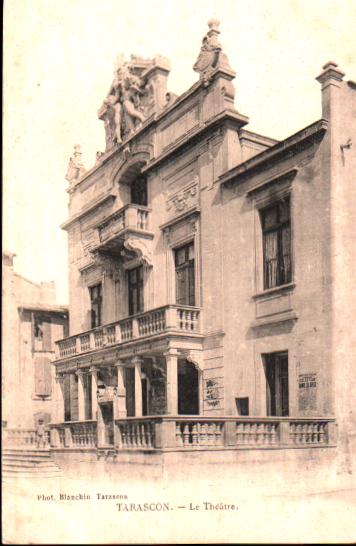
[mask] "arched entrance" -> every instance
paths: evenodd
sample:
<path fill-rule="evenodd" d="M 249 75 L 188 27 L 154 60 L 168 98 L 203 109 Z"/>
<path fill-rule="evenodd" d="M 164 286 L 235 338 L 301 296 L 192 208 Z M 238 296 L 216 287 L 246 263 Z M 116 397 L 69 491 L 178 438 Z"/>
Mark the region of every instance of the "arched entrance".
<path fill-rule="evenodd" d="M 195 365 L 185 360 L 178 360 L 178 415 L 199 415 L 199 373 Z"/>

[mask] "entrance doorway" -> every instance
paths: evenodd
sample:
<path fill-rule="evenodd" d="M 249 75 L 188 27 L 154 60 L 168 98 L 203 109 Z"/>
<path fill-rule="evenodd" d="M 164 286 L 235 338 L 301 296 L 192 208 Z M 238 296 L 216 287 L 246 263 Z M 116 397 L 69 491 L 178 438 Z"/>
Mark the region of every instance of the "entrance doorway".
<path fill-rule="evenodd" d="M 100 404 L 102 417 L 104 426 L 104 445 L 114 445 L 114 435 L 113 412 L 113 403 L 106 403 L 104 404 Z"/>
<path fill-rule="evenodd" d="M 199 415 L 199 372 L 193 364 L 186 361 L 178 361 L 178 415 Z"/>
<path fill-rule="evenodd" d="M 289 399 L 288 376 L 288 352 L 283 353 L 272 353 L 264 355 L 264 360 L 266 380 L 266 386 L 267 390 L 266 394 L 267 408 L 267 416 L 289 416 Z"/>

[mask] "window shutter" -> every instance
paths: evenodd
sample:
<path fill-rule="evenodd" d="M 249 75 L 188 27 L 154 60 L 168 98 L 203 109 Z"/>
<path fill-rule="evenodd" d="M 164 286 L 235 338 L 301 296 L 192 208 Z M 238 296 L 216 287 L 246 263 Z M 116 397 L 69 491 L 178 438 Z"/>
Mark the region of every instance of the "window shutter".
<path fill-rule="evenodd" d="M 35 370 L 35 394 L 38 396 L 48 396 L 52 393 L 51 370 L 51 366 L 49 358 L 43 357 L 36 357 L 34 362 Z"/>
<path fill-rule="evenodd" d="M 38 395 L 44 395 L 44 388 L 43 367 L 43 360 L 40 356 L 39 358 L 35 358 L 35 363 L 34 361 L 35 369 L 35 394 Z"/>
<path fill-rule="evenodd" d="M 44 366 L 44 373 L 45 393 L 49 397 L 52 393 L 52 380 L 51 367 L 51 363 L 49 359 L 45 359 Z"/>
<path fill-rule="evenodd" d="M 46 321 L 42 323 L 43 331 L 43 350 L 46 351 L 50 351 L 52 350 L 51 329 L 51 319 L 46 317 Z"/>

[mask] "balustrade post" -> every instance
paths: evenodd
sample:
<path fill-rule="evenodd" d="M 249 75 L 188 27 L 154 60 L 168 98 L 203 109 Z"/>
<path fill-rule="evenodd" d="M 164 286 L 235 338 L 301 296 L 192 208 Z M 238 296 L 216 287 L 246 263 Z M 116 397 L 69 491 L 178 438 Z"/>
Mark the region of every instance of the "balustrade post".
<path fill-rule="evenodd" d="M 224 424 L 224 445 L 225 447 L 236 446 L 237 442 L 237 425 L 235 421 L 226 421 Z"/>
<path fill-rule="evenodd" d="M 178 413 L 178 350 L 170 348 L 164 355 L 166 359 L 167 381 L 167 414 L 172 415 L 177 415 Z"/>
<path fill-rule="evenodd" d="M 84 376 L 84 372 L 83 370 L 79 370 L 75 373 L 78 377 L 78 420 L 80 421 L 84 421 L 85 419 L 85 397 Z"/>
<path fill-rule="evenodd" d="M 139 336 L 139 326 L 137 318 L 133 318 L 132 321 L 132 338 L 138 338 Z"/>
<path fill-rule="evenodd" d="M 81 353 L 81 347 L 80 338 L 78 335 L 75 340 L 75 353 L 77 354 Z"/>
<path fill-rule="evenodd" d="M 67 447 L 72 447 L 73 445 L 73 440 L 71 430 L 69 426 L 66 426 L 64 430 L 64 446 Z"/>
<path fill-rule="evenodd" d="M 155 422 L 155 448 L 173 448 L 177 446 L 176 431 L 176 424 L 175 420 L 163 420 L 159 422 Z"/>
<path fill-rule="evenodd" d="M 288 421 L 280 421 L 279 426 L 279 441 L 280 445 L 287 445 L 291 443 L 290 440 L 290 422 Z"/>
<path fill-rule="evenodd" d="M 331 421 L 327 423 L 327 444 L 330 445 L 336 445 L 337 443 L 337 435 L 338 431 L 337 429 L 337 425 L 335 421 Z"/>
<path fill-rule="evenodd" d="M 97 369 L 94 365 L 89 370 L 91 374 L 91 378 L 92 400 L 92 418 L 93 420 L 97 420 L 97 412 L 98 408 L 97 395 L 98 386 L 97 385 Z"/>
<path fill-rule="evenodd" d="M 121 343 L 122 341 L 121 334 L 121 330 L 120 323 L 116 323 L 118 324 L 115 324 L 115 335 L 116 343 Z"/>
<path fill-rule="evenodd" d="M 60 358 L 60 354 L 59 343 L 57 340 L 54 344 L 55 352 L 55 360 L 61 359 Z"/>
<path fill-rule="evenodd" d="M 123 361 L 118 360 L 115 365 L 117 369 L 117 390 L 116 397 L 114 397 L 114 406 L 113 410 L 114 418 L 115 419 L 127 418 L 126 402 L 126 391 L 125 387 L 124 378 L 125 370 Z"/>
<path fill-rule="evenodd" d="M 50 431 L 50 443 L 51 447 L 59 447 L 60 445 L 59 431 L 55 428 L 51 428 Z"/>
<path fill-rule="evenodd" d="M 135 417 L 142 417 L 142 393 L 141 372 L 141 368 L 142 360 L 138 357 L 134 357 L 132 360 L 132 364 L 134 365 L 135 375 Z"/>
<path fill-rule="evenodd" d="M 138 222 L 137 209 L 136 207 L 128 206 L 125 210 L 124 212 L 125 216 L 125 227 L 130 227 L 137 228 L 138 226 Z"/>
<path fill-rule="evenodd" d="M 89 334 L 89 346 L 91 350 L 95 348 L 95 336 L 93 331 L 92 330 Z"/>
<path fill-rule="evenodd" d="M 172 329 L 176 330 L 177 328 L 177 313 L 178 311 L 176 307 L 170 306 L 165 309 L 166 329 Z"/>

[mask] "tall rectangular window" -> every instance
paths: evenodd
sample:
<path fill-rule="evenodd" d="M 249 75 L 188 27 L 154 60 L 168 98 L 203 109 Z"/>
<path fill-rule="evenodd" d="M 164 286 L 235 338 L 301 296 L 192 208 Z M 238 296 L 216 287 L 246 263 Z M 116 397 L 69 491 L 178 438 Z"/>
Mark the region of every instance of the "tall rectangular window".
<path fill-rule="evenodd" d="M 289 416 L 289 398 L 288 375 L 288 355 L 287 351 L 282 353 L 272 353 L 264 355 L 264 360 L 266 380 L 267 396 L 267 416 Z"/>
<path fill-rule="evenodd" d="M 143 267 L 141 266 L 130 270 L 127 272 L 128 278 L 128 294 L 129 312 L 129 316 L 137 313 L 143 312 L 144 308 L 143 285 Z"/>
<path fill-rule="evenodd" d="M 291 282 L 291 241 L 290 218 L 290 199 L 286 198 L 260 211 L 263 235 L 263 255 L 264 277 L 264 289 L 276 287 Z"/>
<path fill-rule="evenodd" d="M 175 262 L 176 284 L 176 304 L 195 306 L 195 275 L 194 252 L 194 243 L 190 243 L 175 250 Z"/>
<path fill-rule="evenodd" d="M 89 288 L 91 305 L 91 328 L 94 328 L 102 324 L 102 303 L 103 305 L 102 296 L 102 284 L 100 283 L 96 285 Z"/>
<path fill-rule="evenodd" d="M 146 177 L 142 176 L 135 179 L 131 184 L 131 204 L 135 204 L 145 206 L 147 206 L 148 202 L 147 197 L 147 182 Z"/>
<path fill-rule="evenodd" d="M 34 314 L 32 318 L 33 318 L 33 351 L 52 351 L 51 332 L 51 317 L 43 314 Z"/>

